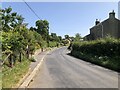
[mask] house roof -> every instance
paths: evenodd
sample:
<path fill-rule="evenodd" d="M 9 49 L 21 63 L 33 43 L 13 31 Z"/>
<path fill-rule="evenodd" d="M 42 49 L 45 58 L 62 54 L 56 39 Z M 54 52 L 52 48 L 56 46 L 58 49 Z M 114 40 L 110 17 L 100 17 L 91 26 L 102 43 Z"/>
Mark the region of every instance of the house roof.
<path fill-rule="evenodd" d="M 100 25 L 102 24 L 100 23 L 103 23 L 109 20 L 111 18 L 109 18 L 105 20 L 92 27 L 90 29 L 94 28 Z M 119 23 L 120 21 L 120 20 L 116 18 L 114 19 L 117 20 Z"/>

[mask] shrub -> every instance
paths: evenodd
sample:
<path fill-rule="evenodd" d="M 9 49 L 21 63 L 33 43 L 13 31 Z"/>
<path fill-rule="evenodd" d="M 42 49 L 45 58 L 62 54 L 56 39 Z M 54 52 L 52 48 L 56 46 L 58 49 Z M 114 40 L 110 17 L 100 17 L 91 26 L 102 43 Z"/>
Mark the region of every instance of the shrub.
<path fill-rule="evenodd" d="M 50 41 L 49 43 L 49 47 L 56 47 L 57 46 L 57 42 L 53 41 Z"/>

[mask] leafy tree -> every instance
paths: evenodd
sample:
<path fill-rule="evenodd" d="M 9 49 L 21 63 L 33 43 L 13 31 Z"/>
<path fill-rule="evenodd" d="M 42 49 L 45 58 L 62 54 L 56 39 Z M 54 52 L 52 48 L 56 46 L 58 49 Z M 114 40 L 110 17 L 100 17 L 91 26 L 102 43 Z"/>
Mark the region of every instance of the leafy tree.
<path fill-rule="evenodd" d="M 80 41 L 82 38 L 80 34 L 78 33 L 76 33 L 74 40 L 75 41 Z"/>
<path fill-rule="evenodd" d="M 12 63 L 14 60 L 14 64 L 15 63 L 17 55 L 23 50 L 24 44 L 24 40 L 23 36 L 20 35 L 20 33 L 12 31 L 8 31 L 10 32 L 3 32 L 2 37 L 2 48 L 3 46 L 2 50 L 7 54 L 11 53 L 9 54 L 11 54 L 9 59 L 11 67 L 13 64 Z"/>
<path fill-rule="evenodd" d="M 42 37 L 47 43 L 48 45 L 46 46 L 49 46 L 49 37 L 50 39 L 49 34 L 49 22 L 46 20 L 37 20 L 36 23 L 36 28 L 37 26 L 36 30 Z"/>
<path fill-rule="evenodd" d="M 65 39 L 68 39 L 69 41 L 69 35 L 65 35 Z"/>
<path fill-rule="evenodd" d="M 60 44 L 62 41 L 62 37 L 60 36 L 58 36 L 58 37 Z"/>
<path fill-rule="evenodd" d="M 12 12 L 12 8 L 10 7 L 4 9 L 0 9 L 1 18 L 2 30 L 5 31 L 9 31 L 11 29 L 16 28 L 14 27 L 18 26 L 22 25 L 24 19 L 20 14 L 19 16 L 16 12 Z"/>
<path fill-rule="evenodd" d="M 29 30 L 26 26 L 28 25 L 24 23 L 23 24 L 24 19 L 20 14 L 19 16 L 16 12 L 12 12 L 12 8 L 10 7 L 4 9 L 0 9 L 0 11 L 2 27 L 1 29 L 3 30 L 2 35 L 0 38 L 2 38 L 2 52 L 4 52 L 3 55 L 5 56 L 9 54 L 10 54 L 9 61 L 10 66 L 14 66 L 12 65 L 15 64 L 15 61 L 18 60 L 21 62 L 22 62 L 23 57 L 27 57 L 29 60 L 29 56 L 30 54 L 32 55 L 36 49 L 40 47 L 43 51 L 43 48 L 45 48 L 50 45 L 52 47 L 58 46 L 59 45 L 58 42 L 62 41 L 62 37 L 61 36 L 57 36 L 56 33 L 51 33 L 53 34 L 49 35 L 49 22 L 46 20 L 40 20 L 36 21 L 36 28 L 32 27 Z"/>
<path fill-rule="evenodd" d="M 51 33 L 51 37 L 50 40 L 53 41 L 58 41 L 58 37 L 57 37 L 56 33 Z"/>
<path fill-rule="evenodd" d="M 36 30 L 40 35 L 41 33 L 42 38 L 47 41 L 48 41 L 49 37 L 49 22 L 46 20 L 38 20 L 37 22 L 36 20 L 36 25 L 37 29 Z"/>
<path fill-rule="evenodd" d="M 32 27 L 30 27 L 31 32 L 32 31 L 36 31 L 36 28 Z"/>
<path fill-rule="evenodd" d="M 43 39 L 41 35 L 35 31 L 33 31 L 34 37 L 35 37 L 35 41 L 38 45 L 39 43 L 39 45 L 42 49 L 43 44 L 42 46 L 43 42 Z"/>

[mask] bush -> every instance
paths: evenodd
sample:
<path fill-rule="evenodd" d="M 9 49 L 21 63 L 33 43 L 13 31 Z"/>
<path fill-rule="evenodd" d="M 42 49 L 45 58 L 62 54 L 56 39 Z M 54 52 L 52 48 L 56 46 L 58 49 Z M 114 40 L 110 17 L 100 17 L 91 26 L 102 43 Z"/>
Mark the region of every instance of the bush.
<path fill-rule="evenodd" d="M 50 41 L 49 43 L 49 47 L 56 47 L 57 46 L 57 42 L 53 41 Z"/>

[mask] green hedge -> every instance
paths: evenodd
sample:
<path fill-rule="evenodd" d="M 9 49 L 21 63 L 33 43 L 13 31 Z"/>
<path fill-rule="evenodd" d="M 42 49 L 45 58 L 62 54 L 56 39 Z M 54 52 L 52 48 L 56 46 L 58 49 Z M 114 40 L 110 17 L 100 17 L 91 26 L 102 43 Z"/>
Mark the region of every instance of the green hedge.
<path fill-rule="evenodd" d="M 84 60 L 89 61 L 96 64 L 107 67 L 114 70 L 119 71 L 120 71 L 120 66 L 119 68 L 120 64 L 120 40 L 119 40 L 112 38 L 109 37 L 109 38 L 102 39 L 93 41 L 76 42 L 73 42 L 71 46 L 72 46 L 72 49 L 71 54 L 76 57 L 80 58 Z"/>

